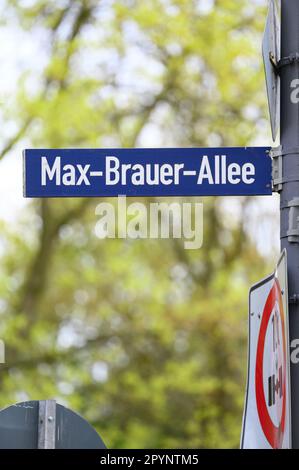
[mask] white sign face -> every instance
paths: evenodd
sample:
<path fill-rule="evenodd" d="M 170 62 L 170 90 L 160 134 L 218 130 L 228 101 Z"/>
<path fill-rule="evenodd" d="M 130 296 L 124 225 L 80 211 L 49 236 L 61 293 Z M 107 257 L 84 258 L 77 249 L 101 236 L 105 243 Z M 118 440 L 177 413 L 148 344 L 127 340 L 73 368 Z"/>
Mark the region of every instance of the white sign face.
<path fill-rule="evenodd" d="M 269 108 L 273 142 L 276 138 L 280 122 L 280 78 L 273 65 L 271 62 L 271 58 L 276 63 L 281 59 L 281 29 L 280 0 L 270 0 L 269 9 L 264 36 L 262 48 L 266 79 Z"/>
<path fill-rule="evenodd" d="M 244 414 L 241 447 L 245 449 L 286 449 L 291 448 L 290 372 L 288 307 L 287 266 L 287 256 L 285 250 L 278 263 L 275 273 L 254 286 L 250 289 L 249 306 L 249 360 L 245 410 Z"/>

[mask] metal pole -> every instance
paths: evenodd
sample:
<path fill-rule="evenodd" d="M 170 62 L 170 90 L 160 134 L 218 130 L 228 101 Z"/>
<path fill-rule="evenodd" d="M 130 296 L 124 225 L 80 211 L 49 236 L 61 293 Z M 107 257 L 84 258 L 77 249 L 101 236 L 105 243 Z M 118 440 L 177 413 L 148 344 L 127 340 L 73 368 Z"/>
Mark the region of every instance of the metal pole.
<path fill-rule="evenodd" d="M 283 181 L 281 195 L 281 245 L 282 249 L 286 248 L 288 256 L 289 294 L 290 298 L 289 310 L 290 320 L 290 334 L 291 352 L 299 338 L 299 79 L 299 62 L 295 54 L 299 52 L 299 0 L 282 0 L 282 22 L 281 55 L 284 63 L 280 70 L 281 82 L 281 136 Z M 291 362 L 292 422 L 293 448 L 299 448 L 299 363 Z"/>

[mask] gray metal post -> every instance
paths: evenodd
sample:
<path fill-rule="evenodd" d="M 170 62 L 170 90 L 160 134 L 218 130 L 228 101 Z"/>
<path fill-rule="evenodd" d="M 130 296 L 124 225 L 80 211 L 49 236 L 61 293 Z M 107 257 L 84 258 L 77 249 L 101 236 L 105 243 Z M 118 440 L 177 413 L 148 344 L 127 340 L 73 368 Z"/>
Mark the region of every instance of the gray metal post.
<path fill-rule="evenodd" d="M 45 401 L 39 401 L 39 410 L 38 433 L 38 449 L 55 449 L 56 433 L 56 402 L 53 400 L 47 400 Z"/>
<path fill-rule="evenodd" d="M 280 70 L 281 82 L 281 134 L 283 181 L 281 196 L 281 247 L 287 249 L 290 303 L 289 307 L 290 319 L 290 335 L 291 351 L 295 340 L 299 340 L 299 208 L 299 79 L 299 61 L 295 54 L 299 52 L 299 0 L 282 0 L 282 19 L 281 56 L 284 63 Z M 293 442 L 293 448 L 299 448 L 299 363 L 295 364 L 291 362 L 292 420 Z"/>

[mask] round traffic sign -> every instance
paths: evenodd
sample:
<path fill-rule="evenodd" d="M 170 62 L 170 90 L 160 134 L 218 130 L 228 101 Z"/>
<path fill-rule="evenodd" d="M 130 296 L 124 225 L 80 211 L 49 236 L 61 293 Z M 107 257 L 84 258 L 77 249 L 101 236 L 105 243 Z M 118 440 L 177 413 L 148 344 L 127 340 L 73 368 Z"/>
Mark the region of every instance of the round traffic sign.
<path fill-rule="evenodd" d="M 51 401 L 29 401 L 16 404 L 0 411 L 0 449 L 32 449 L 43 448 L 66 449 L 105 449 L 105 445 L 100 437 L 91 425 L 84 419 L 76 413 L 53 401 L 50 402 L 51 414 L 47 416 L 47 409 L 45 405 Z"/>
<path fill-rule="evenodd" d="M 282 447 L 285 429 L 286 413 L 286 385 L 287 363 L 286 344 L 285 315 L 283 305 L 281 288 L 276 278 L 267 299 L 262 316 L 257 346 L 255 374 L 255 386 L 257 409 L 262 429 L 271 447 L 277 449 Z"/>

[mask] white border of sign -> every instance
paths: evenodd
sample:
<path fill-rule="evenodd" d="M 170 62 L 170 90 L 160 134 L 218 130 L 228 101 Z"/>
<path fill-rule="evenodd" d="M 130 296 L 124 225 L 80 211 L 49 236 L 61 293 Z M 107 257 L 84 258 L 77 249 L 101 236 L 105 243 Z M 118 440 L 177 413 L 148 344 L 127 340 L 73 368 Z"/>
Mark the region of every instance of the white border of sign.
<path fill-rule="evenodd" d="M 272 136 L 273 141 L 275 141 L 280 124 L 280 79 L 279 75 L 275 70 L 270 58 L 270 53 L 273 59 L 277 64 L 281 57 L 281 4 L 280 0 L 270 0 L 264 35 L 263 37 L 262 50 L 265 72 L 267 93 L 271 126 Z"/>
<path fill-rule="evenodd" d="M 256 361 L 258 340 L 265 306 L 271 290 L 275 287 L 276 280 L 278 280 L 282 291 L 281 299 L 284 312 L 285 324 L 285 346 L 286 358 L 285 405 L 285 417 L 284 432 L 281 438 L 281 443 L 280 447 L 286 449 L 292 447 L 291 432 L 291 401 L 290 378 L 289 324 L 288 305 L 287 263 L 287 253 L 284 249 L 277 264 L 276 270 L 273 274 L 256 284 L 250 289 L 249 298 L 249 330 L 248 353 L 248 371 L 246 393 L 241 442 L 241 448 L 246 449 L 271 449 L 273 448 L 265 434 L 259 416 L 256 397 Z"/>

